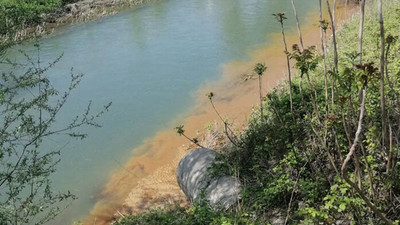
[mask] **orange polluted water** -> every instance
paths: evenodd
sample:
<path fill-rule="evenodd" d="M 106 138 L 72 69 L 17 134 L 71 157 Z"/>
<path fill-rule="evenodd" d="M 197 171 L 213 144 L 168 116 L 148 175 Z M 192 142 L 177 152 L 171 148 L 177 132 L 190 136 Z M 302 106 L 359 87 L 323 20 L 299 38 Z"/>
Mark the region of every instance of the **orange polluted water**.
<path fill-rule="evenodd" d="M 177 135 L 172 129 L 158 132 L 155 137 L 146 140 L 144 144 L 138 148 L 133 150 L 133 155 L 121 169 L 112 173 L 107 183 L 103 189 L 94 208 L 83 224 L 92 225 L 103 225 L 108 224 L 116 218 L 126 213 L 135 213 L 140 212 L 151 207 L 163 205 L 167 203 L 180 203 L 185 204 L 185 198 L 176 181 L 176 169 L 180 159 L 187 153 L 189 148 L 193 148 L 187 140 Z M 202 137 L 205 132 L 204 126 L 215 121 L 219 121 L 205 94 L 211 91 L 215 93 L 214 102 L 220 114 L 230 120 L 239 130 L 244 128 L 253 107 L 257 106 L 259 102 L 258 83 L 257 79 L 242 79 L 248 75 L 252 75 L 253 66 L 259 62 L 265 63 L 268 68 L 263 77 L 263 91 L 264 95 L 280 82 L 287 79 L 286 57 L 283 51 L 283 46 L 281 33 L 272 34 L 273 37 L 269 44 L 251 53 L 251 59 L 245 62 L 239 61 L 231 62 L 223 66 L 223 76 L 219 82 L 206 85 L 198 91 L 196 105 L 187 115 L 177 119 L 176 125 L 184 124 L 185 134 L 191 137 Z M 319 15 L 318 11 L 308 14 L 308 23 L 302 25 L 302 33 L 305 46 L 315 45 L 319 50 L 320 46 Z M 348 10 L 352 8 L 339 5 L 336 10 L 337 24 L 352 15 Z M 297 32 L 292 28 L 286 37 L 289 46 L 298 42 Z M 295 72 L 292 76 L 296 76 Z"/>

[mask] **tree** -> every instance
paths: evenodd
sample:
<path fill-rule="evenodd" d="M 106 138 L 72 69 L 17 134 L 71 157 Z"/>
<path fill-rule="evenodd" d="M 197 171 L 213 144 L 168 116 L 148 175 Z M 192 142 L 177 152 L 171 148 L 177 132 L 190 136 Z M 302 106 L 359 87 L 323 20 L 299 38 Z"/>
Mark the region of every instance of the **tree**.
<path fill-rule="evenodd" d="M 333 12 L 332 13 L 331 7 L 329 1 L 329 0 L 326 1 L 328 11 L 330 18 L 331 25 L 332 31 L 333 48 L 334 56 L 334 72 L 337 72 L 338 68 L 338 57 L 337 48 L 336 33 L 335 20 Z M 335 8 L 335 5 L 334 6 Z"/>
<path fill-rule="evenodd" d="M 337 48 L 335 20 L 335 16 L 334 12 L 332 12 L 329 0 L 326 1 L 326 2 L 329 15 L 331 24 L 332 32 L 333 49 L 334 57 L 334 66 L 332 74 L 332 100 L 331 98 L 332 103 L 332 107 L 334 107 L 335 99 L 334 95 L 335 83 L 335 77 L 334 77 L 338 72 L 338 53 Z M 334 1 L 333 9 L 335 9 L 336 5 L 336 1 Z"/>
<path fill-rule="evenodd" d="M 326 116 L 328 113 L 328 80 L 327 75 L 326 56 L 325 51 L 324 36 L 324 32 L 326 32 L 326 27 L 325 30 L 323 25 L 322 8 L 322 0 L 319 0 L 319 8 L 320 26 L 320 35 L 321 47 L 323 64 L 324 78 L 325 97 L 326 111 Z"/>
<path fill-rule="evenodd" d="M 292 5 L 294 14 L 296 21 L 297 28 L 300 44 L 301 49 L 302 51 L 304 50 L 304 46 L 302 37 L 300 25 L 297 13 L 297 10 L 295 5 L 294 0 L 291 0 Z"/>
<path fill-rule="evenodd" d="M 346 168 L 352 156 L 355 158 L 355 161 L 359 161 L 356 158 L 356 150 L 357 146 L 360 142 L 360 136 L 362 131 L 362 127 L 365 110 L 365 105 L 367 93 L 368 81 L 375 74 L 377 70 L 373 65 L 373 63 L 362 64 L 357 66 L 364 71 L 364 74 L 362 75 L 363 85 L 361 94 L 360 113 L 354 140 L 350 147 L 349 151 L 341 167 L 341 171 L 343 179 L 358 193 L 365 203 L 381 220 L 387 224 L 393 224 L 393 222 L 389 219 L 381 212 L 379 208 L 374 205 L 363 192 L 361 188 L 354 183 L 348 176 L 347 173 Z"/>
<path fill-rule="evenodd" d="M 103 109 L 96 113 L 92 113 L 90 101 L 82 115 L 76 117 L 68 124 L 54 126 L 60 111 L 64 106 L 73 90 L 78 86 L 83 76 L 82 74 L 76 74 L 71 70 L 69 83 L 64 91 L 55 89 L 52 85 L 51 80 L 46 74 L 61 60 L 61 56 L 51 62 L 43 62 L 40 58 L 40 46 L 36 44 L 36 53 L 30 54 L 23 52 L 27 62 L 15 62 L 5 58 L 4 54 L 8 48 L 16 43 L 13 38 L 26 21 L 17 19 L 20 11 L 12 17 L 7 17 L 7 24 L 0 24 L 2 28 L 6 27 L 0 38 L 0 61 L 3 68 L 0 77 L 0 204 L 0 224 L 42 224 L 54 218 L 64 208 L 66 203 L 77 197 L 68 191 L 64 194 L 54 190 L 50 177 L 56 170 L 61 149 L 45 149 L 41 147 L 43 142 L 56 135 L 65 135 L 72 138 L 83 139 L 87 135 L 79 132 L 78 128 L 85 126 L 101 127 L 97 122 L 100 116 L 109 109 L 111 103 L 105 105 Z"/>
<path fill-rule="evenodd" d="M 254 68 L 254 72 L 258 75 L 259 87 L 259 91 L 260 105 L 260 109 L 261 121 L 264 120 L 263 113 L 263 102 L 262 85 L 262 76 L 265 71 L 268 68 L 264 65 L 266 64 L 258 63 L 257 63 Z"/>
<path fill-rule="evenodd" d="M 27 64 L 32 66 L 26 68 L 24 64 L 18 63 L 11 66 L 26 71 L 19 75 L 12 71 L 1 74 L 0 81 L 0 163 L 2 170 L 0 174 L 0 219 L 7 224 L 41 224 L 52 219 L 60 212 L 61 208 L 56 203 L 75 198 L 72 193 L 58 193 L 52 190 L 50 175 L 56 171 L 56 166 L 59 161 L 59 156 L 61 149 L 41 149 L 41 143 L 55 135 L 66 135 L 73 138 L 82 139 L 87 136 L 76 129 L 83 126 L 101 127 L 96 120 L 110 107 L 111 103 L 107 104 L 100 112 L 93 114 L 90 101 L 83 114 L 61 128 L 55 128 L 54 126 L 60 111 L 66 103 L 71 92 L 77 87 L 83 76 L 81 73 L 76 75 L 71 71 L 71 78 L 67 89 L 63 92 L 54 88 L 46 74 L 61 58 L 61 56 L 43 68 L 39 55 L 40 47 L 36 45 L 38 53 L 36 60 L 28 56 Z"/>
<path fill-rule="evenodd" d="M 281 26 L 282 40 L 283 38 L 284 47 L 284 51 L 286 55 L 286 59 L 288 72 L 289 84 L 289 88 L 290 106 L 291 114 L 294 115 L 293 108 L 292 86 L 291 69 L 288 51 L 285 34 L 284 26 L 283 21 L 287 19 L 285 16 L 285 13 L 276 13 L 278 14 L 273 14 L 278 22 L 279 22 Z"/>
<path fill-rule="evenodd" d="M 292 46 L 292 53 L 290 53 L 290 58 L 296 60 L 295 66 L 300 72 L 301 77 L 306 76 L 309 88 L 312 94 L 311 93 L 311 98 L 314 109 L 314 110 L 319 121 L 319 113 L 317 101 L 317 94 L 312 82 L 310 78 L 310 72 L 315 70 L 318 64 L 319 58 L 315 56 L 315 46 L 312 46 L 307 48 L 302 51 L 299 46 L 295 44 L 295 45 Z"/>

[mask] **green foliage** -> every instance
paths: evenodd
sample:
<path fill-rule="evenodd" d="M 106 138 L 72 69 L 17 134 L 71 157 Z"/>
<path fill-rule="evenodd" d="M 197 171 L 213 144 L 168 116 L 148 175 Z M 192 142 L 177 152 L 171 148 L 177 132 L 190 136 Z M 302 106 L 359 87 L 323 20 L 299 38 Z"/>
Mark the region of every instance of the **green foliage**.
<path fill-rule="evenodd" d="M 322 20 L 321 22 L 320 20 L 320 26 L 324 32 L 326 32 L 329 26 L 329 24 L 326 20 Z"/>
<path fill-rule="evenodd" d="M 265 65 L 266 64 L 258 63 L 255 65 L 254 71 L 258 76 L 262 76 L 263 74 L 267 68 Z"/>
<path fill-rule="evenodd" d="M 4 35 L 9 31 L 6 31 L 15 27 L 22 28 L 22 26 L 32 26 L 40 23 L 42 19 L 41 14 L 50 12 L 56 8 L 61 6 L 61 0 L 4 0 L 0 2 L 0 35 Z"/>
<path fill-rule="evenodd" d="M 178 206 L 172 206 L 167 210 L 151 210 L 145 213 L 134 216 L 125 216 L 113 224 L 116 225 L 189 225 L 224 225 L 245 224 L 249 225 L 256 224 L 261 224 L 256 218 L 252 218 L 249 214 L 240 212 L 233 213 L 222 210 L 215 210 L 210 208 L 206 202 L 199 203 L 201 204 L 196 203 L 188 209 Z"/>
<path fill-rule="evenodd" d="M 184 134 L 185 130 L 184 129 L 184 125 L 180 125 L 176 127 L 175 128 L 175 129 L 178 135 L 180 135 L 180 136 Z"/>
<path fill-rule="evenodd" d="M 209 92 L 207 95 L 208 99 L 211 100 L 213 99 L 214 95 L 214 93 L 213 92 Z"/>
<path fill-rule="evenodd" d="M 308 202 L 298 210 L 297 216 L 303 217 L 307 224 L 326 223 L 330 224 L 339 219 L 346 220 L 350 223 L 351 217 L 346 219 L 346 212 L 350 211 L 350 209 L 354 210 L 358 213 L 361 208 L 365 207 L 364 202 L 358 197 L 353 194 L 350 186 L 339 178 L 337 178 L 335 184 L 331 186 L 329 191 L 323 199 L 322 204 L 313 204 L 316 206 L 314 207 Z M 365 216 L 362 211 L 360 216 Z M 342 217 L 338 217 L 339 214 Z"/>
<path fill-rule="evenodd" d="M 22 39 L 15 34 L 27 28 L 33 28 L 37 25 L 41 25 L 44 21 L 46 16 L 45 15 L 56 11 L 60 11 L 64 5 L 70 3 L 76 2 L 79 0 L 0 0 L 0 53 L 1 53 L 17 40 Z"/>
<path fill-rule="evenodd" d="M 273 15 L 278 22 L 282 24 L 285 19 L 286 21 L 287 17 L 286 18 L 285 13 L 275 13 L 277 14 L 273 14 Z"/>
<path fill-rule="evenodd" d="M 158 210 L 152 211 L 136 216 L 130 216 L 124 217 L 114 224 L 115 225 L 123 225 L 146 224 L 153 225 L 160 224 L 158 225 L 177 224 L 187 224 L 188 216 L 190 216 L 186 213 L 186 209 L 182 207 L 175 207 L 175 208 L 165 211 Z"/>
<path fill-rule="evenodd" d="M 295 65 L 300 71 L 301 76 L 310 72 L 311 71 L 315 70 L 319 62 L 319 57 L 315 57 L 316 51 L 315 46 L 312 46 L 303 50 L 303 52 L 297 44 L 296 44 L 292 46 L 292 48 L 293 52 L 290 54 L 290 58 L 296 60 L 296 64 Z"/>
<path fill-rule="evenodd" d="M 35 26 L 42 24 L 44 15 L 53 11 L 60 8 L 62 4 L 61 0 L 2 0 L 0 3 L 0 56 L 4 54 L 5 51 L 13 45 L 25 38 L 21 33 L 24 29 L 29 28 L 35 29 Z"/>
<path fill-rule="evenodd" d="M 174 129 L 179 136 L 183 136 L 191 142 L 196 145 L 202 148 L 203 148 L 203 146 L 199 144 L 199 142 L 198 138 L 195 137 L 191 138 L 187 136 L 186 136 L 184 128 L 184 125 L 180 125 L 174 128 Z"/>

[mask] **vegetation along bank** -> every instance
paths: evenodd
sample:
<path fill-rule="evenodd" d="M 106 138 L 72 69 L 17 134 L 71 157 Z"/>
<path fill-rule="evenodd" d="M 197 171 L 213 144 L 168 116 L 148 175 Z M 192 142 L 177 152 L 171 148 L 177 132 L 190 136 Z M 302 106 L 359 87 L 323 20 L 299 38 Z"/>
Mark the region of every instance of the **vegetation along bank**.
<path fill-rule="evenodd" d="M 212 176 L 226 174 L 237 177 L 242 186 L 241 200 L 229 210 L 211 209 L 206 201 L 200 201 L 187 208 L 177 206 L 164 210 L 153 210 L 142 214 L 122 216 L 115 224 L 315 224 L 399 224 L 400 206 L 400 99 L 400 39 L 400 2 L 396 0 L 359 1 L 360 14 L 354 17 L 336 33 L 334 5 L 321 10 L 320 32 L 321 39 L 318 52 L 315 46 L 305 46 L 300 45 L 286 46 L 288 70 L 292 75 L 285 84 L 280 85 L 265 96 L 260 94 L 260 107 L 250 116 L 246 130 L 239 133 L 225 121 L 226 142 L 217 157 L 219 161 L 208 170 Z M 269 65 L 257 64 L 254 70 L 260 79 Z M 276 13 L 276 19 L 281 23 L 285 23 L 286 16 L 282 13 Z M 179 126 L 176 131 L 181 135 L 185 134 L 184 127 Z M 187 136 L 194 143 L 200 145 L 198 139 Z M 212 104 L 214 93 L 207 95 Z M 333 35 L 328 37 L 328 30 L 332 30 Z"/>
<path fill-rule="evenodd" d="M 151 0 L 2 0 L 0 3 L 0 35 L 3 40 L 6 35 L 7 39 L 17 40 L 26 39 L 26 38 L 37 35 L 42 35 L 61 25 L 92 20 L 116 13 L 125 7 L 139 6 Z M 9 30 L 18 30 L 11 34 Z"/>

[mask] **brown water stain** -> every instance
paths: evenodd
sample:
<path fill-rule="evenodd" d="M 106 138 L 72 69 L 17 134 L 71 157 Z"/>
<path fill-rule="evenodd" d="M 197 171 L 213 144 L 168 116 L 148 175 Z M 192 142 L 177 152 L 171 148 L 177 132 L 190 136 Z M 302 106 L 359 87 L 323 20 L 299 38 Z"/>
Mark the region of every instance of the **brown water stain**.
<path fill-rule="evenodd" d="M 123 169 L 113 172 L 101 193 L 98 201 L 94 208 L 84 222 L 85 225 L 103 225 L 111 223 L 115 218 L 127 213 L 136 213 L 152 207 L 178 203 L 184 205 L 188 204 L 176 181 L 176 169 L 180 159 L 193 147 L 188 141 L 176 134 L 171 126 L 171 130 L 161 131 L 154 137 L 145 141 L 143 145 L 133 151 L 133 156 L 126 163 Z M 280 33 L 272 35 L 272 41 L 267 45 L 251 53 L 251 61 L 237 61 L 229 63 L 223 66 L 223 76 L 219 82 L 205 85 L 197 93 L 196 106 L 184 115 L 176 119 L 176 124 L 185 124 L 185 134 L 191 137 L 200 137 L 204 136 L 206 124 L 218 120 L 217 116 L 207 99 L 206 94 L 212 90 L 215 94 L 214 102 L 221 115 L 227 118 L 239 129 L 246 127 L 246 121 L 253 108 L 259 103 L 258 83 L 256 79 L 251 79 L 255 63 L 264 62 L 269 67 L 263 77 L 263 93 L 265 94 L 279 83 L 287 78 L 286 57 L 283 51 L 283 45 Z M 319 16 L 317 12 L 309 13 L 308 19 L 309 23 L 302 25 L 302 32 L 305 46 L 315 45 L 318 49 L 320 45 Z M 349 12 L 350 7 L 339 6 L 337 12 L 337 21 L 340 22 L 352 15 L 354 11 Z M 297 32 L 291 32 L 286 35 L 289 46 L 298 42 Z"/>

